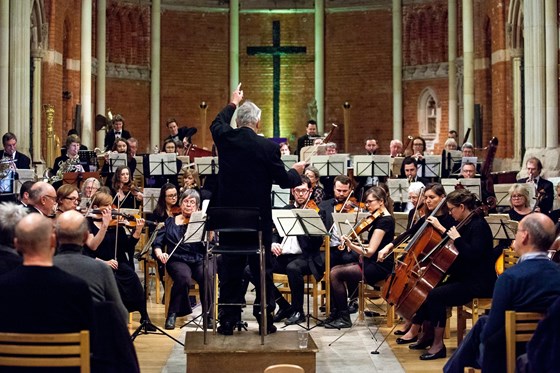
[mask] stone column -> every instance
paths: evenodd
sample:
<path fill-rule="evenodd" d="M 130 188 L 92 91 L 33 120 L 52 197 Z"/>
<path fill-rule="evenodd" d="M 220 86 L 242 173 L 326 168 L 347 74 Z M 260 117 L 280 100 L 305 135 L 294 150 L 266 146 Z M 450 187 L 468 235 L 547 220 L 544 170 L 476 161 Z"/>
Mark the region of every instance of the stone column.
<path fill-rule="evenodd" d="M 42 56 L 36 54 L 33 58 L 33 85 L 32 89 L 33 93 L 32 116 L 33 120 L 32 126 L 33 130 L 33 141 L 32 158 L 35 162 L 41 160 L 42 138 L 41 126 L 42 108 L 41 91 L 42 83 Z"/>
<path fill-rule="evenodd" d="M 97 0 L 97 23 L 96 38 L 97 48 L 96 46 L 97 64 L 96 91 L 96 114 L 105 115 L 106 107 L 106 0 Z M 103 145 L 103 136 L 96 135 L 97 140 L 96 147 L 102 149 Z M 104 132 L 102 129 L 98 132 Z"/>
<path fill-rule="evenodd" d="M 324 85 L 324 8 L 324 0 L 315 0 L 315 78 L 315 98 L 317 110 L 317 119 L 316 117 L 318 131 L 319 135 L 325 133 L 324 112 L 324 102 L 325 98 Z M 345 127 L 344 132 L 348 131 Z"/>
<path fill-rule="evenodd" d="M 449 0 L 448 3 L 448 92 L 449 101 L 448 118 L 448 127 L 449 131 L 453 130 L 458 131 L 458 108 L 457 85 L 457 68 L 456 64 L 457 52 L 457 5 L 456 0 Z"/>
<path fill-rule="evenodd" d="M 21 152 L 31 156 L 30 145 L 30 63 L 31 51 L 30 53 L 31 31 L 31 0 L 22 0 L 20 1 L 10 1 L 10 36 L 9 55 L 10 70 L 9 81 L 9 130 L 15 133 L 18 139 L 18 147 Z"/>
<path fill-rule="evenodd" d="M 557 5 L 556 1 L 545 1 L 545 24 L 546 46 L 546 147 L 550 149 L 558 147 L 558 52 L 558 37 L 557 14 Z"/>
<path fill-rule="evenodd" d="M 540 148 L 544 148 L 546 144 L 546 97 L 545 56 L 546 52 L 545 48 L 544 27 L 544 0 L 531 0 L 533 15 L 533 34 L 532 32 L 533 46 L 532 50 L 534 66 L 534 110 L 533 114 L 534 122 L 534 146 Z"/>
<path fill-rule="evenodd" d="M 524 1 L 523 6 L 524 32 L 524 102 L 524 125 L 525 147 L 528 148 L 534 147 L 534 95 L 534 82 L 533 41 L 533 24 L 532 20 L 533 16 L 531 1 Z"/>
<path fill-rule="evenodd" d="M 513 89 L 513 110 L 514 140 L 514 161 L 521 162 L 522 150 L 522 144 L 521 139 L 523 138 L 521 118 L 522 102 L 522 95 L 521 88 L 522 84 L 521 79 L 521 56 L 515 56 L 512 61 Z"/>
<path fill-rule="evenodd" d="M 230 0 L 230 61 L 230 89 L 228 93 L 228 99 L 230 94 L 234 91 L 239 83 L 239 0 Z"/>
<path fill-rule="evenodd" d="M 81 141 L 89 148 L 93 148 L 92 123 L 92 112 L 91 108 L 92 102 L 92 20 L 92 0 L 82 0 L 81 27 L 81 55 L 80 60 L 81 92 L 82 129 L 81 134 L 82 134 Z"/>
<path fill-rule="evenodd" d="M 9 127 L 9 59 L 10 34 L 9 25 L 10 4 L 9 0 L 0 0 L 0 131 L 2 135 L 8 131 Z"/>
<path fill-rule="evenodd" d="M 463 70 L 463 78 L 464 128 L 465 133 L 470 128 L 472 132 L 474 117 L 474 43 L 473 20 L 473 0 L 463 0 L 462 3 L 463 7 L 462 11 L 463 29 L 463 61 L 464 65 Z M 474 134 L 471 134 L 472 138 L 474 138 Z"/>
<path fill-rule="evenodd" d="M 393 36 L 392 41 L 392 68 L 393 90 L 393 138 L 402 139 L 403 126 L 402 97 L 402 16 L 402 7 L 401 0 L 392 0 L 392 31 Z"/>
<path fill-rule="evenodd" d="M 150 97 L 150 149 L 152 149 L 160 144 L 160 74 L 161 68 L 160 64 L 161 36 L 161 0 L 152 0 L 151 17 L 151 74 Z"/>

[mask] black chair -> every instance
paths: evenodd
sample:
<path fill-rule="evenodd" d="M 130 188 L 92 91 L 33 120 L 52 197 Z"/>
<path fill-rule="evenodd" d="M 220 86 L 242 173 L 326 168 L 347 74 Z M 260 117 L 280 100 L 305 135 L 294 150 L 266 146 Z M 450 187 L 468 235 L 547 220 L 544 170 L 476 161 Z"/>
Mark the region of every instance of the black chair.
<path fill-rule="evenodd" d="M 207 242 L 207 246 L 204 269 L 205 272 L 204 279 L 208 270 L 208 263 L 210 253 L 215 261 L 217 254 L 238 255 L 259 255 L 260 267 L 260 282 L 261 344 L 264 344 L 264 337 L 267 333 L 266 290 L 266 279 L 265 252 L 262 242 L 262 232 L 259 208 L 243 207 L 214 207 L 208 209 L 206 222 Z M 216 235 L 216 241 L 211 245 L 210 238 L 210 232 L 214 232 Z M 217 303 L 217 305 L 241 306 L 241 303 Z M 206 345 L 206 334 L 207 330 L 206 319 L 204 317 L 204 342 Z M 203 305 L 203 314 L 208 312 L 207 305 Z M 216 321 L 214 324 L 214 334 L 216 331 Z M 209 289 L 208 285 L 204 288 Z"/>

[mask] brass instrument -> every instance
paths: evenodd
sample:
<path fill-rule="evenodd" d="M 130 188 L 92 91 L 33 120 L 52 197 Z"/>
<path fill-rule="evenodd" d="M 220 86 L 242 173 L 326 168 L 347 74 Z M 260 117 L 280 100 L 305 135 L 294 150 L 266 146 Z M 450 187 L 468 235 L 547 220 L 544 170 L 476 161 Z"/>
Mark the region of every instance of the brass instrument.
<path fill-rule="evenodd" d="M 407 139 L 403 146 L 402 153 L 398 154 L 397 153 L 397 157 L 402 157 L 406 156 L 406 152 L 409 146 L 411 146 L 413 138 L 413 136 L 409 135 L 408 137 L 407 135 Z"/>
<path fill-rule="evenodd" d="M 80 160 L 77 154 L 75 157 L 67 159 L 66 161 L 59 161 L 59 168 L 56 174 L 49 179 L 50 184 L 51 183 L 63 180 L 63 175 L 68 172 L 84 172 L 83 166 L 80 164 Z"/>

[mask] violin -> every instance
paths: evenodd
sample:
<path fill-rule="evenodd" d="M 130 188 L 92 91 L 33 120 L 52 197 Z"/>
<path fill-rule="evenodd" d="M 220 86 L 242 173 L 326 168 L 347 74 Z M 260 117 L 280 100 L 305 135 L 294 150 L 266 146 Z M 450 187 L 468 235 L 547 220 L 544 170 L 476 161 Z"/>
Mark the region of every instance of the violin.
<path fill-rule="evenodd" d="M 320 210 L 316 203 L 313 199 L 309 199 L 305 205 L 302 207 L 305 209 L 312 209 L 316 211 L 317 213 Z"/>
<path fill-rule="evenodd" d="M 340 213 L 346 213 L 351 212 L 357 209 L 363 210 L 365 208 L 365 204 L 362 202 L 358 202 L 356 198 L 354 197 L 350 197 L 350 198 L 345 201 L 346 202 L 341 202 L 335 205 L 335 212 Z"/>
<path fill-rule="evenodd" d="M 364 232 L 370 229 L 376 219 L 383 215 L 383 212 L 380 208 L 370 215 L 364 218 L 359 222 L 352 228 L 351 232 L 349 232 L 348 237 L 351 240 L 357 240 L 360 235 Z M 339 245 L 338 249 L 343 250 L 346 248 L 344 243 Z"/>
<path fill-rule="evenodd" d="M 176 205 L 171 207 L 170 211 L 172 215 L 172 216 L 176 216 L 180 214 L 181 214 L 181 210 L 180 206 L 176 206 Z"/>
<path fill-rule="evenodd" d="M 131 227 L 136 227 L 136 220 L 143 218 L 139 215 L 134 215 L 117 211 L 119 210 L 112 209 L 111 212 L 112 219 L 109 224 L 109 227 L 116 227 L 117 225 Z M 89 217 L 93 217 L 93 215 L 101 215 L 103 210 L 97 209 L 91 209 Z M 155 226 L 159 223 L 149 220 L 145 220 L 145 224 Z"/>

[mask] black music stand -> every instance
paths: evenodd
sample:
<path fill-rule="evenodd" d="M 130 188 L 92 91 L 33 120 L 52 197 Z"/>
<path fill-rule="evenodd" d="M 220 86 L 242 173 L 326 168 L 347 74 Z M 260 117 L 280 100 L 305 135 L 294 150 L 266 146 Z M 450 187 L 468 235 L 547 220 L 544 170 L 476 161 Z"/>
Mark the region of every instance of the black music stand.
<path fill-rule="evenodd" d="M 127 165 L 127 154 L 125 153 L 119 153 L 111 152 L 109 155 L 109 173 L 112 174 L 116 173 L 116 169 L 120 166 L 126 167 Z M 129 176 L 132 178 L 132 175 Z"/>
<path fill-rule="evenodd" d="M 316 211 L 312 209 L 293 209 L 291 210 L 285 209 L 273 210 L 273 220 L 278 231 L 282 237 L 297 236 L 303 235 L 308 236 L 324 236 L 328 234 L 326 229 L 322 220 Z M 311 315 L 310 310 L 310 291 L 307 291 L 307 303 L 306 326 L 299 323 L 295 324 L 309 331 L 320 325 L 321 320 Z M 310 319 L 312 318 L 317 322 L 315 326 L 310 327 Z M 311 275 L 307 275 L 308 283 Z"/>
<path fill-rule="evenodd" d="M 85 150 L 79 150 L 78 153 L 79 158 L 81 166 L 88 165 L 90 171 L 97 171 L 99 167 L 97 155 L 95 151 Z"/>

